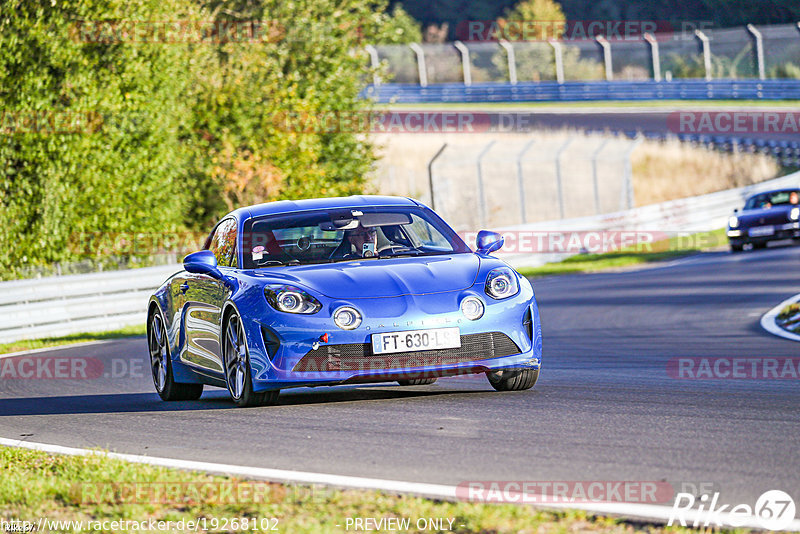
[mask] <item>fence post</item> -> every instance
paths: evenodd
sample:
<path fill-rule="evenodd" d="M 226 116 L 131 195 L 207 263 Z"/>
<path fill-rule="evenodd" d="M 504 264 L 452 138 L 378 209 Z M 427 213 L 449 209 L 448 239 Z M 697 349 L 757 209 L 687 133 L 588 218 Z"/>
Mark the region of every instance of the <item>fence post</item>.
<path fill-rule="evenodd" d="M 660 61 L 660 55 L 658 42 L 652 33 L 647 32 L 644 34 L 644 38 L 650 45 L 651 49 L 652 61 L 653 75 L 654 81 L 659 82 L 661 81 Z"/>
<path fill-rule="evenodd" d="M 509 82 L 513 85 L 517 85 L 517 76 L 515 56 L 515 52 L 512 45 L 507 41 L 502 39 L 498 42 L 504 49 L 506 53 L 507 57 L 509 77 Z"/>
<path fill-rule="evenodd" d="M 469 86 L 472 84 L 471 71 L 471 67 L 469 50 L 463 42 L 457 40 L 453 43 L 460 53 L 462 61 L 462 71 L 463 81 L 465 86 Z"/>
<path fill-rule="evenodd" d="M 592 167 L 593 189 L 595 209 L 595 213 L 599 215 L 601 213 L 599 193 L 599 184 L 597 166 L 597 160 L 601 152 L 609 141 L 609 139 L 605 139 L 595 151 L 593 152 L 591 161 Z"/>
<path fill-rule="evenodd" d="M 557 191 L 560 215 L 561 220 L 565 218 L 565 210 L 563 194 L 561 170 L 560 156 L 569 145 L 573 141 L 574 137 L 570 137 L 556 152 L 555 158 L 556 170 Z"/>
<path fill-rule="evenodd" d="M 763 41 L 761 32 L 752 24 L 748 24 L 747 27 L 748 31 L 754 36 L 756 43 L 756 57 L 759 76 L 760 81 L 766 79 L 765 73 Z"/>
<path fill-rule="evenodd" d="M 521 215 L 521 224 L 525 224 L 527 222 L 526 213 L 526 203 L 524 185 L 524 178 L 522 168 L 522 159 L 526 153 L 534 143 L 536 139 L 531 139 L 524 147 L 518 155 L 517 158 L 517 173 L 519 194 Z"/>
<path fill-rule="evenodd" d="M 641 137 L 637 137 L 626 151 L 624 156 L 625 160 L 624 169 L 624 190 L 626 199 L 627 209 L 632 209 L 634 205 L 634 193 L 632 181 L 632 165 L 631 160 L 632 152 L 640 145 L 643 140 Z"/>
<path fill-rule="evenodd" d="M 430 196 L 430 204 L 431 209 L 435 211 L 435 194 L 434 189 L 433 166 L 434 163 L 444 151 L 447 147 L 447 143 L 444 143 L 435 154 L 431 159 L 428 164 L 428 168 Z"/>
<path fill-rule="evenodd" d="M 560 41 L 554 40 L 549 40 L 550 45 L 553 47 L 554 51 L 555 60 L 556 78 L 558 83 L 563 85 L 564 81 L 564 73 L 563 64 L 562 49 Z"/>
<path fill-rule="evenodd" d="M 606 79 L 608 81 L 612 81 L 613 79 L 612 57 L 610 43 L 601 34 L 595 37 L 597 42 L 602 47 L 603 51 Z"/>
<path fill-rule="evenodd" d="M 486 154 L 497 141 L 490 141 L 480 152 L 477 158 L 477 173 L 479 193 L 479 207 L 480 227 L 485 229 L 487 221 L 487 214 L 485 194 L 482 172 L 481 166 L 483 158 Z"/>
<path fill-rule="evenodd" d="M 712 81 L 711 56 L 709 42 L 709 40 L 705 33 L 698 29 L 696 29 L 695 32 L 696 37 L 701 41 L 703 53 L 705 73 L 705 81 Z"/>
<path fill-rule="evenodd" d="M 416 43 L 410 43 L 408 46 L 413 50 L 415 54 L 417 59 L 419 80 L 419 85 L 422 87 L 427 87 L 428 83 L 427 78 L 427 72 L 425 60 L 425 56 L 424 51 L 420 45 Z"/>
<path fill-rule="evenodd" d="M 379 63 L 379 58 L 377 50 L 373 45 L 366 45 L 365 48 L 369 55 L 371 60 L 371 67 L 373 70 L 373 85 L 377 88 L 380 84 L 380 78 L 378 73 Z"/>

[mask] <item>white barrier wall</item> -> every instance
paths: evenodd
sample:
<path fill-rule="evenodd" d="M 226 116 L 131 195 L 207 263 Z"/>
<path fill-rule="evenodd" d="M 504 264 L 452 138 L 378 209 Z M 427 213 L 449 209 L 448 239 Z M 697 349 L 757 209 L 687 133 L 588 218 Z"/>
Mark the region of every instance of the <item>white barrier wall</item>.
<path fill-rule="evenodd" d="M 146 307 L 150 294 L 171 275 L 182 268 L 178 265 L 171 265 L 146 268 L 87 274 L 72 275 L 5 282 L 0 282 L 0 344 L 18 340 L 67 335 L 75 333 L 111 330 L 131 325 L 142 324 L 146 321 Z"/>
<path fill-rule="evenodd" d="M 495 229 L 499 232 L 586 232 L 641 231 L 670 233 L 683 232 L 702 232 L 726 227 L 728 219 L 735 208 L 741 209 L 747 197 L 757 192 L 788 187 L 800 187 L 800 172 L 748 186 L 699 196 L 675 200 L 597 216 L 543 222 Z M 571 254 L 545 253 L 523 254 L 513 254 L 505 253 L 501 250 L 497 255 L 515 267 L 537 266 L 562 259 Z M 472 246 L 475 239 L 467 242 Z"/>
<path fill-rule="evenodd" d="M 125 326 L 143 324 L 146 320 L 146 307 L 149 295 L 171 275 L 181 269 L 180 264 L 130 270 L 13 281 L 0 283 L 0 343 L 44 337 L 59 336 L 75 333 L 112 330 Z M 669 232 L 691 232 L 711 230 L 723 227 L 734 208 L 741 207 L 745 198 L 754 192 L 777 188 L 800 186 L 800 172 L 751 186 L 657 204 L 599 216 L 559 220 L 496 229 L 501 232 L 546 232 L 639 230 Z M 498 255 L 516 267 L 539 265 L 562 258 L 566 254 L 502 254 L 502 249 Z"/>

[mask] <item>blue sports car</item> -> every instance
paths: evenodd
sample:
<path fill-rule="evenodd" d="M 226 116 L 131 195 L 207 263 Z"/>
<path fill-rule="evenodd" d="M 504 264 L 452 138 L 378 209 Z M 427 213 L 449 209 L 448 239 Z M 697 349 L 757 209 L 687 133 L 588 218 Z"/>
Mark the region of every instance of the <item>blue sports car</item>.
<path fill-rule="evenodd" d="M 541 361 L 542 339 L 538 308 L 530 282 L 491 254 L 503 245 L 502 235 L 485 231 L 479 233 L 475 252 L 433 211 L 412 199 L 380 196 L 355 197 L 273 202 L 239 209 L 222 218 L 207 238 L 204 249 L 184 258 L 184 270 L 170 277 L 149 299 L 147 324 L 149 352 L 155 388 L 163 400 L 199 399 L 205 384 L 227 388 L 236 405 L 249 406 L 275 403 L 282 388 L 398 381 L 402 385 L 432 384 L 439 377 L 484 372 L 496 391 L 529 390 L 538 380 Z"/>

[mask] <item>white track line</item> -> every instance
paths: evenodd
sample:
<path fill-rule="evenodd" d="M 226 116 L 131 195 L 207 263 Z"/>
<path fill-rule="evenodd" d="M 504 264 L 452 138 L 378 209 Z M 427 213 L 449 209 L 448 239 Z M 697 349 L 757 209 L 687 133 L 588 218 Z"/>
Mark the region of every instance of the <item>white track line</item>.
<path fill-rule="evenodd" d="M 117 339 L 96 340 L 92 341 L 80 342 L 41 348 L 22 351 L 12 353 L 0 354 L 0 359 L 41 353 L 45 352 L 56 351 L 99 344 L 103 344 L 122 339 L 129 339 L 127 338 L 115 338 Z"/>
<path fill-rule="evenodd" d="M 774 335 L 795 341 L 800 341 L 800 335 L 791 333 L 777 325 L 776 321 L 776 317 L 785 306 L 800 301 L 800 293 L 782 302 L 762 316 L 760 323 L 765 330 Z"/>
<path fill-rule="evenodd" d="M 36 450 L 50 453 L 76 456 L 97 455 L 142 464 L 227 475 L 235 475 L 278 482 L 308 484 L 318 484 L 344 488 L 379 490 L 394 493 L 405 493 L 454 501 L 459 500 L 458 488 L 453 486 L 359 477 L 224 464 L 124 454 L 0 438 L 0 445 Z M 546 503 L 538 506 L 545 509 L 578 509 L 598 514 L 622 516 L 668 522 L 672 511 L 672 506 L 626 503 Z M 754 516 L 743 522 L 742 516 L 722 513 L 717 516 L 727 524 L 734 522 L 746 527 L 763 528 Z M 683 512 L 683 516 L 689 525 L 696 520 L 701 524 L 708 518 L 694 509 Z M 800 531 L 800 520 L 795 519 L 789 526 L 787 530 Z M 511 494 L 511 501 L 521 501 L 523 494 Z M 531 495 L 529 499 L 542 499 L 541 495 Z"/>

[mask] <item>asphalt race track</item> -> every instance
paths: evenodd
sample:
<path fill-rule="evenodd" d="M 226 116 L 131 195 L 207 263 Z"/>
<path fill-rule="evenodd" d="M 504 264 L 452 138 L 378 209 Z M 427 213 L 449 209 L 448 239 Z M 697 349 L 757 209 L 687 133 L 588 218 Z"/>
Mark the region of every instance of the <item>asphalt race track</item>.
<path fill-rule="evenodd" d="M 753 503 L 763 491 L 780 488 L 796 498 L 800 495 L 800 461 L 797 444 L 800 433 L 800 380 L 691 380 L 670 378 L 666 364 L 671 358 L 691 356 L 730 357 L 800 356 L 800 345 L 765 333 L 758 324 L 762 313 L 800 290 L 800 247 L 785 246 L 733 255 L 726 252 L 706 253 L 647 270 L 547 278 L 533 282 L 542 312 L 544 335 L 544 369 L 538 386 L 529 392 L 495 393 L 483 376 L 447 379 L 426 387 L 387 385 L 293 390 L 282 394 L 279 406 L 250 409 L 236 409 L 224 390 L 207 388 L 201 401 L 163 404 L 155 394 L 147 365 L 144 337 L 37 354 L 37 358 L 53 356 L 84 356 L 102 359 L 106 369 L 125 376 L 75 380 L 53 379 L 3 379 L 0 383 L 0 437 L 75 447 L 100 447 L 126 453 L 397 480 L 451 484 L 474 480 L 585 481 L 668 481 L 676 491 L 708 483 L 721 493 L 721 503 Z"/>

